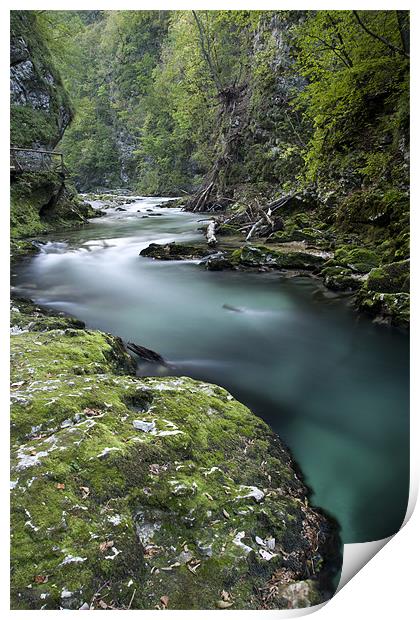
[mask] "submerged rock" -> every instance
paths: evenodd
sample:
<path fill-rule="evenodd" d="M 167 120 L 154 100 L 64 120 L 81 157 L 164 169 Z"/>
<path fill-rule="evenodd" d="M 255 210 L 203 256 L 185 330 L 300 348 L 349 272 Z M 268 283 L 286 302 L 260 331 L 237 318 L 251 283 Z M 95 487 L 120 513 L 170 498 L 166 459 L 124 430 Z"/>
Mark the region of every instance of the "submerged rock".
<path fill-rule="evenodd" d="M 223 591 L 229 590 L 229 604 L 233 609 L 279 608 L 322 601 L 331 594 L 330 577 L 337 568 L 338 542 L 334 524 L 307 504 L 307 491 L 295 472 L 288 452 L 267 425 L 220 387 L 183 377 L 136 378 L 132 361 L 117 338 L 81 328 L 20 333 L 12 338 L 12 469 L 11 512 L 12 540 L 12 609 L 82 609 L 89 600 L 93 609 L 101 606 L 98 591 L 118 609 L 154 609 L 165 594 L 170 608 L 215 609 Z M 298 592 L 306 579 L 311 565 L 311 595 L 294 596 L 288 591 L 272 601 L 264 601 L 264 592 L 274 574 L 285 569 Z M 20 305 L 17 316 L 27 315 L 22 324 L 29 325 L 29 306 Z M 261 549 L 271 556 L 262 558 Z"/>

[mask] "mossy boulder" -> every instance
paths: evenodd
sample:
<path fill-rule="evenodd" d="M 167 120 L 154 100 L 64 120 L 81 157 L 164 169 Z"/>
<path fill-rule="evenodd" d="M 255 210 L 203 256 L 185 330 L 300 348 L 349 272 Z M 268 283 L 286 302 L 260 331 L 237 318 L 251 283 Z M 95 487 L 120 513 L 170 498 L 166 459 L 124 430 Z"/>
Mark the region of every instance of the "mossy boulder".
<path fill-rule="evenodd" d="M 353 271 L 364 274 L 368 273 L 375 267 L 380 266 L 381 258 L 376 251 L 371 249 L 351 246 L 342 246 L 337 248 L 334 255 L 334 262 L 348 268 Z"/>
<path fill-rule="evenodd" d="M 358 308 L 375 317 L 377 321 L 395 325 L 406 328 L 409 326 L 410 313 L 409 276 L 410 260 L 406 260 L 388 264 L 372 270 L 369 274 L 357 297 L 356 302 Z"/>
<path fill-rule="evenodd" d="M 358 294 L 356 302 L 359 309 L 374 317 L 375 322 L 383 323 L 407 329 L 410 322 L 410 295 L 407 293 L 382 293 L 369 290 L 363 287 Z"/>
<path fill-rule="evenodd" d="M 201 246 L 186 245 L 173 242 L 172 243 L 162 244 L 152 243 L 146 248 L 140 251 L 140 256 L 162 260 L 176 260 L 195 259 L 202 258 L 209 255 L 211 252 L 208 248 Z"/>
<path fill-rule="evenodd" d="M 59 229 L 80 226 L 87 223 L 88 218 L 96 217 L 100 214 L 87 203 L 79 199 L 76 192 L 67 186 L 60 175 L 52 171 L 43 171 L 21 174 L 11 183 L 11 210 L 10 215 L 11 237 L 15 239 L 42 234 Z"/>
<path fill-rule="evenodd" d="M 203 262 L 207 270 L 212 271 L 218 271 L 234 269 L 235 267 L 234 261 L 232 258 L 232 253 L 224 252 L 218 252 L 207 257 Z"/>
<path fill-rule="evenodd" d="M 366 288 L 371 291 L 383 293 L 397 293 L 401 292 L 408 293 L 409 289 L 410 263 L 409 259 L 384 265 L 371 271 L 366 282 Z"/>
<path fill-rule="evenodd" d="M 355 274 L 352 270 L 338 265 L 324 267 L 320 274 L 323 278 L 323 281 L 326 287 L 336 291 L 351 291 L 358 290 L 363 284 L 363 278 L 359 274 Z"/>
<path fill-rule="evenodd" d="M 15 299 L 11 313 L 16 316 L 11 346 L 12 364 L 11 575 L 12 609 L 156 609 L 215 609 L 227 602 L 235 609 L 299 607 L 315 604 L 331 596 L 330 577 L 337 568 L 338 542 L 334 524 L 308 505 L 306 490 L 295 471 L 289 453 L 267 425 L 220 387 L 182 377 L 138 379 L 119 338 L 76 326 L 59 315 L 59 328 L 51 325 L 52 316 Z M 266 597 L 273 575 L 283 586 L 277 598 Z M 32 320 L 38 327 L 32 332 Z"/>
<path fill-rule="evenodd" d="M 318 270 L 325 262 L 327 258 L 321 253 L 298 250 L 285 249 L 285 250 L 271 248 L 264 246 L 256 246 L 246 245 L 232 253 L 232 259 L 235 264 L 242 266 L 261 268 L 288 269 Z"/>

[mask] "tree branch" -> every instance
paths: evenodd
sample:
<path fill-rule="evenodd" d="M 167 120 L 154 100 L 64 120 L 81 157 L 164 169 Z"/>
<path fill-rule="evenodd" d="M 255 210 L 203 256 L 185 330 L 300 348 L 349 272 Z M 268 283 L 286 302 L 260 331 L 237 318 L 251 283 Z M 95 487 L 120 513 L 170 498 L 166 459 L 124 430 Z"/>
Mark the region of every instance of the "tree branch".
<path fill-rule="evenodd" d="M 357 21 L 363 30 L 372 37 L 378 40 L 388 47 L 389 49 L 406 57 L 409 58 L 409 54 L 407 52 L 393 44 L 385 38 L 375 33 L 366 26 L 362 21 L 356 10 L 352 10 L 353 13 Z"/>

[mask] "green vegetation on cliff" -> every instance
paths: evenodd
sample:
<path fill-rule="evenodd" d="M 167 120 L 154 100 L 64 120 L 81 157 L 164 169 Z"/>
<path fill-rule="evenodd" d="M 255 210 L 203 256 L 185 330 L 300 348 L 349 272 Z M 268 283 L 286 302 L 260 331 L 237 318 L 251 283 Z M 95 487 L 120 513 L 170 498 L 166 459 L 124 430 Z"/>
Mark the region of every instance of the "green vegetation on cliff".
<path fill-rule="evenodd" d="M 11 11 L 10 67 L 11 125 L 10 138 L 12 146 L 37 150 L 53 150 L 60 140 L 73 115 L 73 109 L 41 27 L 36 12 L 26 11 Z M 87 218 L 95 215 L 94 210 L 78 198 L 75 190 L 65 183 L 62 171 L 43 164 L 43 160 L 35 153 L 15 152 L 14 156 L 17 161 L 11 171 L 11 223 L 12 251 L 15 256 L 22 254 L 25 246 L 15 239 L 36 235 L 55 229 L 85 223 Z"/>

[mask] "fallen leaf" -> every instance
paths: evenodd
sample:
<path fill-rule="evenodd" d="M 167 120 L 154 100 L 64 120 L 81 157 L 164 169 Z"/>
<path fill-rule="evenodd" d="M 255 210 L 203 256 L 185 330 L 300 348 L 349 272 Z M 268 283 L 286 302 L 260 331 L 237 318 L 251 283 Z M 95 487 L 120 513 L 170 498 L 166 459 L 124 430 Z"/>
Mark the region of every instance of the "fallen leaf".
<path fill-rule="evenodd" d="M 108 605 L 102 600 L 101 600 L 98 602 L 98 606 L 102 608 L 103 609 L 107 609 L 108 607 Z"/>
<path fill-rule="evenodd" d="M 165 607 L 163 608 L 167 608 L 169 603 L 169 597 L 166 595 L 165 595 L 160 598 L 160 600 L 161 604 Z"/>
<path fill-rule="evenodd" d="M 223 516 L 227 519 L 231 518 L 230 517 L 229 513 L 224 509 L 221 511 L 223 512 Z"/>
<path fill-rule="evenodd" d="M 56 486 L 57 489 L 60 490 L 64 490 L 65 488 L 65 484 L 63 483 L 57 483 Z"/>
<path fill-rule="evenodd" d="M 101 552 L 105 552 L 106 550 L 114 545 L 114 541 L 107 541 L 100 543 L 99 548 Z"/>
<path fill-rule="evenodd" d="M 208 493 L 206 492 L 204 493 L 207 498 L 211 501 L 214 501 L 214 498 Z"/>
<path fill-rule="evenodd" d="M 233 604 L 233 602 L 231 602 L 223 600 L 219 600 L 218 602 L 217 600 L 217 607 L 220 609 L 226 609 L 232 606 Z"/>
<path fill-rule="evenodd" d="M 229 601 L 230 599 L 230 595 L 227 591 L 223 590 L 222 589 L 221 595 L 221 599 L 225 601 Z"/>
<path fill-rule="evenodd" d="M 46 575 L 36 575 L 34 578 L 34 582 L 38 584 L 40 584 L 48 582 L 48 576 Z"/>

